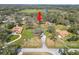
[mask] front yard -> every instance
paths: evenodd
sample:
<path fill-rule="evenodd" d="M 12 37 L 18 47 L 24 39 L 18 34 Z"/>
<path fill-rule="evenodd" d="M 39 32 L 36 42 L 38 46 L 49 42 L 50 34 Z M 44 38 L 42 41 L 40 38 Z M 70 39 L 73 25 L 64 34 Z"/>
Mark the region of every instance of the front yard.
<path fill-rule="evenodd" d="M 47 39 L 46 42 L 47 47 L 50 48 L 65 48 L 64 44 L 58 40 L 57 40 L 54 42 L 53 40 Z M 71 48 L 79 48 L 79 40 L 77 41 L 72 41 L 70 42 L 63 40 L 68 47 Z"/>
<path fill-rule="evenodd" d="M 63 32 L 66 33 L 67 31 L 67 27 L 62 25 L 56 25 L 56 29 L 61 31 L 58 32 L 63 36 L 61 37 L 63 37 L 65 38 L 61 39 L 65 44 L 64 44 L 59 40 L 54 41 L 50 39 L 50 37 L 48 36 L 52 35 L 48 32 L 45 33 L 47 37 L 46 42 L 47 47 L 50 48 L 65 48 L 65 45 L 66 45 L 70 48 L 79 48 L 79 39 L 76 41 L 67 41 L 67 39 L 65 37 L 66 37 L 63 33 Z M 74 35 L 73 33 L 70 33 L 66 35 L 71 35 L 69 34 Z"/>
<path fill-rule="evenodd" d="M 46 42 L 47 47 L 50 48 L 64 48 L 64 46 L 61 42 L 57 40 L 54 42 L 53 40 L 47 39 Z"/>
<path fill-rule="evenodd" d="M 16 43 L 19 44 L 20 44 L 22 48 L 40 48 L 41 46 L 41 41 L 39 37 L 40 36 L 35 36 L 32 31 L 32 29 L 26 29 L 25 25 L 24 27 L 23 25 L 23 30 L 21 34 L 22 35 L 21 39 Z"/>

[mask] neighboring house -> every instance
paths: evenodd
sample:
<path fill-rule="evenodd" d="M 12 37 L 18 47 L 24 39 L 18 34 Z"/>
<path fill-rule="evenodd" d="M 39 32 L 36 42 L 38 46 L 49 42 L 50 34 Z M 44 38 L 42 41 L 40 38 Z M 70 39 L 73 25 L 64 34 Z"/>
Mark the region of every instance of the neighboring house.
<path fill-rule="evenodd" d="M 46 21 L 45 24 L 51 26 L 53 24 L 48 21 Z"/>
<path fill-rule="evenodd" d="M 4 23 L 8 22 L 8 20 L 4 20 L 4 21 L 1 22 Z"/>
<path fill-rule="evenodd" d="M 11 31 L 13 32 L 11 33 L 17 34 L 22 32 L 22 27 L 21 27 L 17 25 L 14 27 L 13 27 Z"/>
<path fill-rule="evenodd" d="M 77 34 L 79 34 L 79 30 L 77 30 Z"/>
<path fill-rule="evenodd" d="M 64 30 L 56 30 L 58 34 L 62 37 L 64 37 L 68 35 L 70 33 L 68 31 Z"/>
<path fill-rule="evenodd" d="M 5 19 L 1 22 L 5 23 L 10 22 L 16 23 L 15 19 L 10 16 L 5 16 Z"/>

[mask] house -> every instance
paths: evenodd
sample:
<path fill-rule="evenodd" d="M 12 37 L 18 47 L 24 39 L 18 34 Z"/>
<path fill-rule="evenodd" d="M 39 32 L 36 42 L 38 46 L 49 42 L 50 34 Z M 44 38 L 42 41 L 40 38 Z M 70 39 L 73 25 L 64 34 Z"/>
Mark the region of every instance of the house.
<path fill-rule="evenodd" d="M 53 24 L 48 21 L 46 21 L 45 24 L 51 26 Z"/>
<path fill-rule="evenodd" d="M 12 33 L 17 34 L 22 32 L 22 27 L 21 27 L 17 25 L 11 29 Z"/>
<path fill-rule="evenodd" d="M 62 37 L 64 37 L 68 35 L 70 33 L 68 31 L 64 30 L 56 30 L 57 33 Z"/>
<path fill-rule="evenodd" d="M 79 30 L 77 30 L 77 34 L 79 34 Z"/>

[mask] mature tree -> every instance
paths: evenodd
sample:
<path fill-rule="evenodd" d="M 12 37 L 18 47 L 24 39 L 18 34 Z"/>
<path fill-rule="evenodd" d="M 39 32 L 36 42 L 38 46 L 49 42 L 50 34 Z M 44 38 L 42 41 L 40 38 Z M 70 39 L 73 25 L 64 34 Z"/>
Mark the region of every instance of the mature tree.
<path fill-rule="evenodd" d="M 10 33 L 6 30 L 2 28 L 0 28 L 0 40 L 4 42 L 9 34 Z"/>
<path fill-rule="evenodd" d="M 5 48 L 1 48 L 0 50 L 0 54 L 3 55 L 16 55 L 18 52 L 19 47 L 20 49 L 20 45 L 13 44 L 13 45 L 6 46 Z"/>
<path fill-rule="evenodd" d="M 74 52 L 72 51 L 68 52 L 68 55 L 79 55 L 79 51 L 75 50 Z"/>
<path fill-rule="evenodd" d="M 33 28 L 33 22 L 34 20 L 33 19 L 29 17 L 29 18 L 26 19 L 26 28 L 31 29 L 29 28 Z"/>
<path fill-rule="evenodd" d="M 8 26 L 5 26 L 9 29 L 11 29 L 16 25 L 14 23 L 10 23 L 6 24 Z"/>
<path fill-rule="evenodd" d="M 50 39 L 54 41 L 54 48 L 56 43 L 57 38 L 57 34 L 55 26 L 55 24 L 54 24 L 49 28 L 52 28 L 48 31 L 52 33 L 51 34 Z"/>
<path fill-rule="evenodd" d="M 21 15 L 19 15 L 15 17 L 16 23 L 19 23 L 17 24 L 21 26 L 22 24 L 22 22 Z"/>
<path fill-rule="evenodd" d="M 75 34 L 71 34 L 73 35 L 69 35 L 67 39 L 67 41 L 75 41 L 79 40 L 79 36 Z"/>
<path fill-rule="evenodd" d="M 79 51 L 76 50 L 72 51 L 67 51 L 70 49 L 65 48 L 64 49 L 60 49 L 59 52 L 61 55 L 79 55 Z"/>
<path fill-rule="evenodd" d="M 66 48 L 62 49 L 59 49 L 59 53 L 62 55 L 68 55 L 68 49 Z"/>
<path fill-rule="evenodd" d="M 70 28 L 68 30 L 69 32 L 77 34 L 77 32 L 79 29 L 79 25 L 75 23 L 73 24 L 71 24 Z"/>
<path fill-rule="evenodd" d="M 3 28 L 0 28 L 0 49 L 2 49 L 2 48 L 5 44 L 6 43 L 6 39 L 10 33 L 9 31 Z"/>

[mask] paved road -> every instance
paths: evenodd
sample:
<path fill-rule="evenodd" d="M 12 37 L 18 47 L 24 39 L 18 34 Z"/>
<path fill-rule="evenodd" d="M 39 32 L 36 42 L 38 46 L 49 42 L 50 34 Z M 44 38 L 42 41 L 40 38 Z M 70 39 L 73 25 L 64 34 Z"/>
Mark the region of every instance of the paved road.
<path fill-rule="evenodd" d="M 53 49 L 49 48 L 51 49 L 46 48 L 48 49 L 42 48 L 22 48 L 20 53 L 17 55 L 20 55 L 24 52 L 47 52 L 53 55 L 60 55 L 59 50 L 60 49 L 55 49 L 51 48 Z"/>

